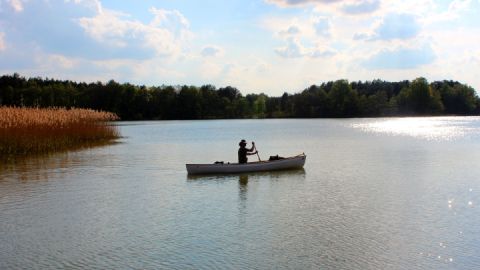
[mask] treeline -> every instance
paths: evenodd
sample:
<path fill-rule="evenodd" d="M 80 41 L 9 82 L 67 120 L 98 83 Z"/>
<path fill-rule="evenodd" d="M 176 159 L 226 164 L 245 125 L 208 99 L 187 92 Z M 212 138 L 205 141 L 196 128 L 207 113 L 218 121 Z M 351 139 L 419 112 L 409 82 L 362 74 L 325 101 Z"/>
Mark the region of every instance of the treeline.
<path fill-rule="evenodd" d="M 80 83 L 71 81 L 37 78 L 26 78 L 13 74 L 0 77 L 0 105 L 23 107 L 47 107 L 86 108 L 114 112 L 124 120 L 159 119 L 205 119 L 248 118 L 286 118 L 293 117 L 304 118 L 337 117 L 364 117 L 418 115 L 480 115 L 480 100 L 473 88 L 456 81 L 436 81 L 429 84 L 425 78 L 418 78 L 412 81 L 388 82 L 380 80 L 351 82 L 340 80 L 314 85 L 296 94 L 285 93 L 279 97 L 270 97 L 264 94 L 252 94 L 242 95 L 238 89 L 230 86 L 219 88 L 211 85 L 197 86 L 162 86 L 154 87 L 138 86 L 127 83 L 120 84 L 112 80 L 107 83 Z"/>

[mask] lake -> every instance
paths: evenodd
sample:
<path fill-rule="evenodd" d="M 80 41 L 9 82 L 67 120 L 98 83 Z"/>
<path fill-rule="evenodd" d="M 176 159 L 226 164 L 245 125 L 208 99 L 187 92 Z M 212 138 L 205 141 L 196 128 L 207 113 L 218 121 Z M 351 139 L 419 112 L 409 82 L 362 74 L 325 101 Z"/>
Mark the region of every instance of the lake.
<path fill-rule="evenodd" d="M 0 269 L 274 269 L 480 269 L 480 117 L 433 117 L 429 118 L 414 118 L 243 120 L 118 122 L 122 137 L 118 143 L 108 146 L 24 160 L 15 164 L 2 164 L 0 171 Z M 241 139 L 255 140 L 261 159 L 267 159 L 271 155 L 289 156 L 305 152 L 307 159 L 304 170 L 213 176 L 187 176 L 185 163 L 236 162 L 238 143 Z"/>

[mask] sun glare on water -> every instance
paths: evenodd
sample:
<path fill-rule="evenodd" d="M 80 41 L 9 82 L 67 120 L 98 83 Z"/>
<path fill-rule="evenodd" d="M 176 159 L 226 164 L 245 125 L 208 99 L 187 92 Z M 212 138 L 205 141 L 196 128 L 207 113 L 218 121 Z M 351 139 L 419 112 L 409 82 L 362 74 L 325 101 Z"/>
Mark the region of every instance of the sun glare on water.
<path fill-rule="evenodd" d="M 352 125 L 355 128 L 361 129 L 366 132 L 389 134 L 395 136 L 407 136 L 429 140 L 452 140 L 463 137 L 464 137 L 469 133 L 475 132 L 475 129 L 467 124 L 472 120 L 465 117 L 425 117 L 419 118 L 414 117 L 410 118 L 396 118 L 371 121 Z"/>

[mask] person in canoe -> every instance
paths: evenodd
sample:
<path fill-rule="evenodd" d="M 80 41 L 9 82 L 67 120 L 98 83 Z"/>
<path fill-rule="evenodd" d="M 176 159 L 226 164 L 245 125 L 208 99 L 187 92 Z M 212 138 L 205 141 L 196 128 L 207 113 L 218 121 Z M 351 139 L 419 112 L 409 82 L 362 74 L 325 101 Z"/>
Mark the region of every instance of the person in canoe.
<path fill-rule="evenodd" d="M 253 155 L 257 154 L 257 151 L 253 151 L 255 150 L 255 144 L 256 143 L 252 142 L 252 146 L 250 149 L 246 148 L 247 143 L 245 140 L 241 140 L 241 141 L 239 144 L 240 147 L 238 151 L 238 162 L 242 164 L 248 162 L 248 160 L 247 156 L 249 155 Z"/>

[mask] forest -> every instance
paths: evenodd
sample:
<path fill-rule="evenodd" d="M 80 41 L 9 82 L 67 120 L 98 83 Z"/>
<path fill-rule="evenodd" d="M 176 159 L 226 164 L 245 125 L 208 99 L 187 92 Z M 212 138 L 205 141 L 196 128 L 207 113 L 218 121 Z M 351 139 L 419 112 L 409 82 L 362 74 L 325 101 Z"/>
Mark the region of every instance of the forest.
<path fill-rule="evenodd" d="M 389 82 L 381 80 L 365 81 L 356 81 L 340 80 L 324 82 L 293 93 L 285 93 L 278 97 L 270 97 L 265 94 L 242 94 L 237 88 L 230 86 L 218 88 L 212 85 L 194 86 L 181 85 L 143 86 L 133 85 L 129 83 L 119 83 L 112 80 L 106 83 L 99 82 L 93 83 L 78 82 L 45 78 L 25 78 L 16 73 L 12 75 L 4 75 L 0 77 L 0 106 L 19 107 L 35 107 L 42 108 L 55 107 L 92 109 L 113 112 L 123 120 L 161 120 L 206 119 L 269 118 L 334 118 L 357 117 L 409 116 L 432 115 L 480 115 L 480 99 L 472 87 L 456 81 L 448 80 L 429 82 L 424 78 L 420 77 L 412 81 Z"/>

